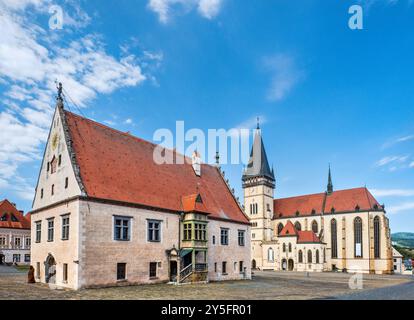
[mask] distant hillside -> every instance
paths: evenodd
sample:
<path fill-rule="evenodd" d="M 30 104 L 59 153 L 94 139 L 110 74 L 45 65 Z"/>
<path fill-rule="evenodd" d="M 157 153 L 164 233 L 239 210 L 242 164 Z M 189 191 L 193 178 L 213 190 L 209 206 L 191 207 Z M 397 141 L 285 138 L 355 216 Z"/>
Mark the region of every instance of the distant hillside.
<path fill-rule="evenodd" d="M 414 233 L 402 232 L 400 233 L 396 233 L 391 235 L 392 240 L 393 244 L 395 244 L 399 246 L 399 247 L 414 248 Z"/>

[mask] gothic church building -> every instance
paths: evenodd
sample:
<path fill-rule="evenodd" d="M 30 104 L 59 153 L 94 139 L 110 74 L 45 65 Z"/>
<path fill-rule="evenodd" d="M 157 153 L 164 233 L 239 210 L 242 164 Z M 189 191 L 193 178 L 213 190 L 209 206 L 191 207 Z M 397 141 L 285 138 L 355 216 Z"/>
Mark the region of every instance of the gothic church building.
<path fill-rule="evenodd" d="M 259 126 L 255 137 L 250 159 L 242 179 L 243 183 L 245 208 L 252 225 L 251 233 L 252 251 L 252 268 L 264 270 L 307 271 L 333 271 L 373 273 L 383 274 L 392 272 L 393 266 L 389 223 L 384 206 L 380 205 L 367 188 L 359 188 L 334 191 L 330 169 L 326 192 L 281 199 L 274 199 L 275 187 L 275 174 L 269 165 Z"/>

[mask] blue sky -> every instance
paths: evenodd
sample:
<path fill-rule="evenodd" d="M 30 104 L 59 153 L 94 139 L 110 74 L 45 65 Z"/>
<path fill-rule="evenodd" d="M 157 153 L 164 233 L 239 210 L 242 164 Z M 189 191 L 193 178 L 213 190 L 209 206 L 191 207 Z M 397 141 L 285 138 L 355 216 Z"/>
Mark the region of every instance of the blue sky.
<path fill-rule="evenodd" d="M 301 1 L 300 5 L 292 1 L 188 0 L 110 0 L 100 1 L 2 0 L 0 5 L 0 83 L 0 198 L 8 197 L 26 211 L 30 208 L 50 119 L 54 107 L 55 79 L 62 81 L 68 94 L 87 116 L 151 141 L 157 128 L 168 128 L 174 131 L 176 121 L 184 120 L 187 128 L 213 129 L 246 127 L 254 128 L 257 115 L 261 118 L 264 140 L 270 162 L 274 165 L 277 177 L 276 198 L 325 191 L 328 166 L 331 162 L 335 189 L 367 186 L 387 209 L 393 231 L 414 231 L 414 86 L 412 53 L 414 49 L 414 7 L 409 0 L 333 1 Z M 364 30 L 351 30 L 348 26 L 349 6 L 360 3 L 364 10 Z M 226 165 L 223 169 L 241 198 L 241 165 Z M 63 29 L 49 29 L 50 8 L 53 4 L 63 8 Z"/>

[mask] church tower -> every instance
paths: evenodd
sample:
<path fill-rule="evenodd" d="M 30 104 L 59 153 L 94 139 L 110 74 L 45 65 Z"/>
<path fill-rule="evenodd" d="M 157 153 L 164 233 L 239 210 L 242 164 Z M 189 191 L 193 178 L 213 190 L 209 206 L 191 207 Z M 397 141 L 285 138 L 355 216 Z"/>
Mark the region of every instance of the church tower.
<path fill-rule="evenodd" d="M 243 174 L 242 180 L 243 182 L 245 210 L 252 224 L 251 234 L 253 265 L 259 267 L 262 265 L 262 254 L 261 245 L 263 241 L 271 241 L 273 234 L 272 221 L 274 210 L 274 200 L 275 178 L 273 169 L 270 168 L 263 142 L 260 126 L 258 124 L 248 165 Z"/>

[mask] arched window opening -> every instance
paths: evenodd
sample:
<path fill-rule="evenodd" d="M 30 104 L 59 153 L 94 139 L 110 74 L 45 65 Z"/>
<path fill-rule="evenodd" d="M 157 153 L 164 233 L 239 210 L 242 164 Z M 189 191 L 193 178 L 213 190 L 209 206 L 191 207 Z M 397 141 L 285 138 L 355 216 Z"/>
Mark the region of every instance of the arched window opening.
<path fill-rule="evenodd" d="M 377 215 L 374 219 L 374 255 L 376 259 L 380 258 L 380 219 Z"/>
<path fill-rule="evenodd" d="M 314 220 L 312 223 L 312 230 L 316 235 L 318 232 L 318 223 Z"/>
<path fill-rule="evenodd" d="M 287 244 L 283 243 L 283 252 L 286 252 L 286 245 Z"/>
<path fill-rule="evenodd" d="M 358 258 L 362 258 L 363 256 L 363 250 L 362 246 L 363 242 L 362 225 L 362 220 L 360 217 L 356 217 L 354 221 L 354 240 L 355 246 L 354 244 L 355 250 L 355 257 Z"/>
<path fill-rule="evenodd" d="M 302 250 L 299 250 L 298 257 L 298 259 L 299 263 L 303 263 L 303 254 Z"/>
<path fill-rule="evenodd" d="M 277 229 L 278 231 L 278 236 L 280 234 L 283 229 L 283 224 L 281 223 L 280 222 Z"/>
<path fill-rule="evenodd" d="M 332 258 L 338 258 L 337 241 L 337 223 L 335 219 L 332 219 L 331 222 L 331 248 Z"/>
<path fill-rule="evenodd" d="M 316 250 L 316 264 L 319 264 L 320 262 L 319 250 Z"/>
<path fill-rule="evenodd" d="M 270 262 L 274 262 L 274 252 L 272 248 L 269 248 L 268 251 L 268 261 Z"/>
<path fill-rule="evenodd" d="M 310 250 L 308 250 L 308 262 L 309 264 L 312 263 L 312 251 Z"/>
<path fill-rule="evenodd" d="M 289 243 L 288 248 L 289 252 L 292 252 L 292 245 L 293 244 Z"/>
<path fill-rule="evenodd" d="M 298 220 L 295 224 L 295 227 L 297 231 L 301 231 L 302 230 L 301 225 L 299 221 Z"/>

